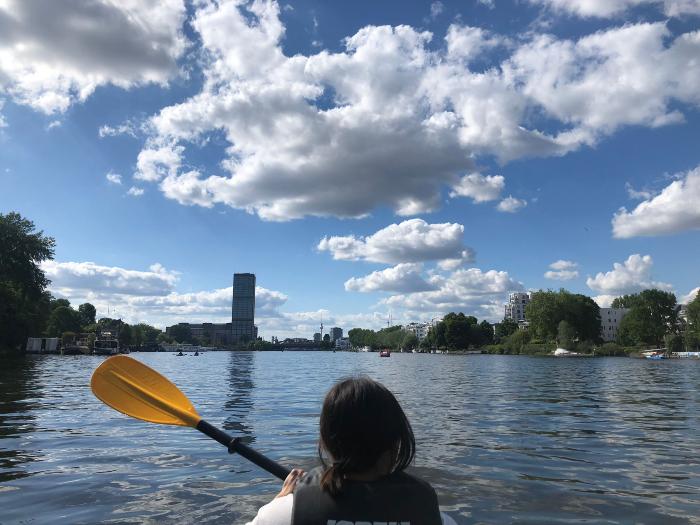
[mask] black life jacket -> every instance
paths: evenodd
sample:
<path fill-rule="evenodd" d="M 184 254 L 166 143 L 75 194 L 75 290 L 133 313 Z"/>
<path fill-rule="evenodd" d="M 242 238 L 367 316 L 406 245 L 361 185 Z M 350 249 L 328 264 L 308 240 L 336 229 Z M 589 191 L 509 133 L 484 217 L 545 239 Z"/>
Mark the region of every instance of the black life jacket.
<path fill-rule="evenodd" d="M 436 493 L 428 483 L 403 472 L 398 472 L 372 482 L 365 482 L 346 480 L 340 495 L 334 497 L 321 489 L 320 484 L 321 469 L 315 469 L 297 483 L 295 490 L 291 525 L 442 525 Z"/>

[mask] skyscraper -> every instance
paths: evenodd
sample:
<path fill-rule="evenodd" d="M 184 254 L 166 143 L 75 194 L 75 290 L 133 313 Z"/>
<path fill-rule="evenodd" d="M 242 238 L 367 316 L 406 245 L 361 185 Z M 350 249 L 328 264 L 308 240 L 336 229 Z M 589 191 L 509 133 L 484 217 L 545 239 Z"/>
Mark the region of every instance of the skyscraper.
<path fill-rule="evenodd" d="M 254 312 L 255 314 L 255 295 L 256 279 L 255 274 L 247 273 L 235 273 L 233 281 L 232 306 L 232 339 L 234 344 L 244 344 L 255 339 Z"/>

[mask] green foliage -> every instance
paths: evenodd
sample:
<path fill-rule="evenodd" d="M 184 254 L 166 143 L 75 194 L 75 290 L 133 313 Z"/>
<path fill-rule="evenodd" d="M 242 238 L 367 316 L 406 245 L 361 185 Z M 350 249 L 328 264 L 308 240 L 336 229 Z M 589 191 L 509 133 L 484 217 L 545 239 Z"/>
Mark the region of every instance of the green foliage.
<path fill-rule="evenodd" d="M 82 319 L 81 324 L 84 326 L 93 325 L 96 321 L 96 308 L 92 304 L 88 303 L 84 303 L 79 306 L 78 310 L 81 315 Z"/>
<path fill-rule="evenodd" d="M 667 353 L 680 352 L 684 351 L 683 348 L 683 338 L 678 334 L 673 333 L 664 335 L 664 341 Z"/>
<path fill-rule="evenodd" d="M 495 330 L 494 339 L 496 343 L 500 343 L 503 339 L 514 333 L 518 330 L 518 326 L 517 322 L 509 318 L 507 318 L 495 325 Z"/>
<path fill-rule="evenodd" d="M 57 308 L 62 306 L 67 307 L 71 307 L 70 302 L 70 301 L 64 298 L 60 298 L 58 299 L 51 299 L 50 303 L 50 307 L 51 311 L 52 311 Z"/>
<path fill-rule="evenodd" d="M 546 341 L 555 341 L 558 334 L 559 323 L 564 320 L 571 326 L 575 334 L 572 339 L 595 341 L 599 340 L 601 327 L 599 307 L 591 298 L 580 294 L 573 294 L 561 288 L 558 292 L 541 290 L 532 294 L 531 301 L 526 308 L 526 317 L 530 323 L 529 328 L 533 337 Z"/>
<path fill-rule="evenodd" d="M 685 345 L 688 351 L 692 351 L 700 347 L 700 291 L 693 300 L 688 303 L 686 310 L 687 325 L 684 340 L 685 338 Z"/>
<path fill-rule="evenodd" d="M 472 316 L 467 316 L 463 313 L 456 313 L 452 312 L 444 316 L 443 320 L 431 327 L 426 338 L 430 347 L 445 348 L 456 350 L 465 350 L 471 347 L 479 348 L 493 342 L 493 328 L 491 324 L 486 321 L 479 323 L 476 317 Z"/>
<path fill-rule="evenodd" d="M 49 336 L 54 337 L 59 337 L 65 332 L 80 332 L 81 326 L 81 316 L 77 311 L 68 306 L 59 306 L 52 311 L 49 317 L 46 331 Z"/>
<path fill-rule="evenodd" d="M 558 326 L 557 342 L 560 348 L 572 350 L 574 346 L 574 339 L 576 336 L 576 330 L 565 320 L 561 320 Z"/>
<path fill-rule="evenodd" d="M 191 330 L 188 324 L 181 323 L 170 327 L 168 335 L 178 343 L 191 343 L 193 342 Z"/>
<path fill-rule="evenodd" d="M 419 341 L 417 337 L 414 333 L 410 332 L 405 332 L 404 337 L 400 345 L 402 349 L 410 351 L 418 347 Z"/>
<path fill-rule="evenodd" d="M 330 342 L 330 335 L 328 334 L 324 334 L 323 338 L 323 342 L 327 342 L 326 343 Z"/>
<path fill-rule="evenodd" d="M 526 344 L 530 342 L 531 336 L 530 332 L 527 330 L 519 330 L 506 338 L 501 345 L 504 349 L 504 353 L 511 354 L 520 354 Z"/>
<path fill-rule="evenodd" d="M 7 214 L 0 214 L 0 351 L 7 349 L 17 349 L 24 344 L 29 336 L 39 335 L 43 332 L 51 309 L 50 304 L 51 296 L 44 290 L 49 283 L 40 267 L 41 262 L 53 258 L 55 243 L 54 239 L 44 236 L 43 231 L 36 232 L 34 224 L 17 213 L 11 212 Z"/>
<path fill-rule="evenodd" d="M 630 295 L 624 295 L 620 297 L 617 297 L 612 301 L 611 306 L 613 308 L 631 308 L 638 303 L 639 298 L 638 294 L 632 294 Z"/>
<path fill-rule="evenodd" d="M 132 343 L 132 331 L 130 325 L 126 324 L 127 323 L 122 323 L 118 331 L 118 340 L 121 347 L 130 346 Z"/>
<path fill-rule="evenodd" d="M 625 304 L 630 304 L 631 308 L 627 315 L 622 319 L 618 332 L 618 342 L 624 346 L 641 345 L 651 345 L 660 346 L 663 342 L 664 335 L 677 332 L 678 308 L 675 295 L 670 292 L 666 292 L 656 289 L 649 289 L 633 296 L 627 296 Z"/>

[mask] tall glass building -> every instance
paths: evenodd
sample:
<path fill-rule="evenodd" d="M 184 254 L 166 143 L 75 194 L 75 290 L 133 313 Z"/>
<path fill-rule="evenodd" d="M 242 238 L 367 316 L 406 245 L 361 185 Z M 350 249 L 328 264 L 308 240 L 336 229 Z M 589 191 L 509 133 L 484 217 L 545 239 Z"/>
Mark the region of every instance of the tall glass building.
<path fill-rule="evenodd" d="M 254 340 L 256 336 L 254 323 L 255 303 L 255 295 L 256 279 L 255 274 L 247 273 L 235 273 L 233 280 L 232 309 L 232 338 L 234 344 L 244 344 Z"/>

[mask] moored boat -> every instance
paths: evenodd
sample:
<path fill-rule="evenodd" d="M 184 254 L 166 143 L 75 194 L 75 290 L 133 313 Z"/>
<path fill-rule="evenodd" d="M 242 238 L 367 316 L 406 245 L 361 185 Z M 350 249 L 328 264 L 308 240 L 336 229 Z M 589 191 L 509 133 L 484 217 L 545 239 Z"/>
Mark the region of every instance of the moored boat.
<path fill-rule="evenodd" d="M 390 357 L 391 355 L 390 351 L 388 350 L 381 350 L 379 354 L 380 357 Z"/>
<path fill-rule="evenodd" d="M 120 350 L 119 347 L 119 343 L 116 337 L 109 331 L 103 331 L 98 336 L 94 343 L 94 354 L 99 355 L 114 355 L 119 354 Z"/>

